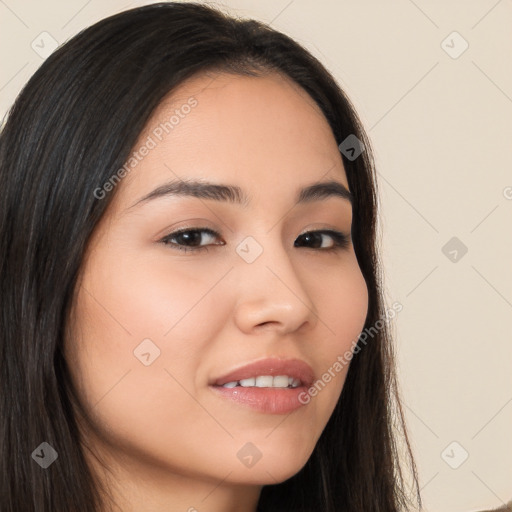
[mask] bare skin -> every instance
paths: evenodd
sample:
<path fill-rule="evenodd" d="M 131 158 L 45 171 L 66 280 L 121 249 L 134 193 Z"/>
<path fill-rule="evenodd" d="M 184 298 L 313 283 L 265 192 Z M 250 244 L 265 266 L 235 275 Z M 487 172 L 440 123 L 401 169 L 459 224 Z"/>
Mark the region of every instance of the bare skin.
<path fill-rule="evenodd" d="M 345 352 L 363 329 L 368 305 L 367 289 L 350 240 L 352 213 L 350 201 L 336 195 L 297 205 L 297 190 L 316 182 L 336 181 L 349 189 L 342 160 L 329 124 L 311 98 L 302 89 L 276 73 L 259 78 L 222 74 L 197 76 L 178 87 L 157 109 L 134 149 L 139 148 L 150 135 L 157 144 L 118 184 L 114 200 L 94 233 L 83 266 L 65 352 L 84 407 L 96 428 L 85 432 L 90 445 L 110 468 L 106 474 L 93 457 L 87 456 L 99 479 L 110 483 L 112 493 L 121 511 L 255 512 L 262 485 L 280 483 L 296 474 L 308 460 L 340 396 L 348 367 L 344 367 L 309 403 L 287 414 L 267 414 L 217 396 L 208 385 L 211 379 L 253 360 L 269 357 L 302 359 L 311 366 L 317 379 Z M 239 186 L 251 199 L 246 206 L 206 198 L 166 196 L 134 204 L 166 181 L 196 179 Z M 192 96 L 198 102 L 161 141 L 155 137 L 154 129 Z M 187 243 L 185 237 L 160 240 L 183 227 L 213 229 L 219 237 L 202 232 L 195 243 L 209 250 L 178 251 Z M 237 253 L 236 247 L 250 235 L 263 252 L 250 264 Z M 147 338 L 161 353 L 147 367 L 133 352 Z M 250 441 L 263 455 L 251 468 L 242 463 L 236 453 Z M 303 233 L 330 229 L 346 234 L 349 244 L 336 248 L 333 236 L 320 233 L 312 240 L 304 240 Z"/>

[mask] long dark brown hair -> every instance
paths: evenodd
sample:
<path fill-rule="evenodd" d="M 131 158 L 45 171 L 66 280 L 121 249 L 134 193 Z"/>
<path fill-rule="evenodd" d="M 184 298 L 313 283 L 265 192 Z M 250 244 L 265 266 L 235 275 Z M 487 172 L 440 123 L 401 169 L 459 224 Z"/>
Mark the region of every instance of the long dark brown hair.
<path fill-rule="evenodd" d="M 212 70 L 255 76 L 276 71 L 291 78 L 313 98 L 327 119 L 338 145 L 352 134 L 364 144 L 365 151 L 356 159 L 342 156 L 350 190 L 354 196 L 352 236 L 357 258 L 369 291 L 369 308 L 364 329 L 370 329 L 385 315 L 376 238 L 376 180 L 371 147 L 353 106 L 324 66 L 293 39 L 257 21 L 238 19 L 205 5 L 193 3 L 159 3 L 125 11 L 105 19 L 79 33 L 49 56 L 21 91 L 9 113 L 0 137 L 0 285 L 1 307 L 0 340 L 0 509 L 4 512 L 97 512 L 103 500 L 99 484 L 86 462 L 77 417 L 80 407 L 63 354 L 63 343 L 85 250 L 92 234 L 114 196 L 116 188 L 100 200 L 94 192 L 109 180 L 123 165 L 151 115 L 164 97 L 189 77 Z M 258 505 L 259 512 L 393 512 L 420 505 L 417 478 L 397 391 L 390 335 L 385 324 L 355 351 L 340 399 L 307 464 L 294 476 L 282 483 L 263 487 Z M 44 471 L 30 455 L 44 441 L 57 450 L 58 460 Z M 405 446 L 405 462 L 413 484 L 411 492 L 405 481 L 399 447 Z"/>

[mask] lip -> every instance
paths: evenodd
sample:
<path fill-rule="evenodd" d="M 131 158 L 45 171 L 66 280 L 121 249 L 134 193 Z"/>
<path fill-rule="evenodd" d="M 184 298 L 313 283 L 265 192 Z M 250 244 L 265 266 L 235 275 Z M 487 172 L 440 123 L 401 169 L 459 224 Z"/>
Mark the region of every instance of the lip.
<path fill-rule="evenodd" d="M 310 365 L 299 359 L 288 359 L 268 358 L 250 363 L 242 367 L 236 369 L 216 379 L 209 384 L 212 386 L 221 386 L 226 383 L 263 375 L 274 376 L 285 375 L 301 380 L 301 386 L 310 387 L 314 380 L 314 374 Z"/>
<path fill-rule="evenodd" d="M 230 400 L 239 405 L 245 406 L 264 413 L 275 414 L 287 414 L 307 404 L 309 400 L 305 402 L 301 400 L 301 396 L 305 396 L 314 379 L 314 374 L 310 365 L 298 359 L 281 359 L 272 358 L 257 361 L 236 369 L 212 381 L 208 387 L 220 397 Z M 286 375 L 302 382 L 297 388 L 271 388 L 245 387 L 223 388 L 223 384 L 243 379 L 263 375 L 273 376 Z"/>

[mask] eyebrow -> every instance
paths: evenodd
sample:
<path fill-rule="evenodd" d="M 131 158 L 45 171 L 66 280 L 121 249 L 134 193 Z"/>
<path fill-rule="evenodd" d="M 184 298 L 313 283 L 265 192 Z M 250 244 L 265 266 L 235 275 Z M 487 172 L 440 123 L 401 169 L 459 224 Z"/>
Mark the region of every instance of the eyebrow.
<path fill-rule="evenodd" d="M 158 187 L 141 198 L 126 210 L 131 209 L 137 205 L 145 203 L 158 198 L 173 196 L 182 197 L 191 197 L 225 202 L 246 207 L 251 202 L 249 197 L 239 186 L 224 184 L 217 184 L 205 181 L 189 180 L 173 180 Z M 314 183 L 299 190 L 296 199 L 296 204 L 302 204 L 320 200 L 324 200 L 333 197 L 339 197 L 353 204 L 353 196 L 344 184 L 336 181 L 321 182 Z"/>

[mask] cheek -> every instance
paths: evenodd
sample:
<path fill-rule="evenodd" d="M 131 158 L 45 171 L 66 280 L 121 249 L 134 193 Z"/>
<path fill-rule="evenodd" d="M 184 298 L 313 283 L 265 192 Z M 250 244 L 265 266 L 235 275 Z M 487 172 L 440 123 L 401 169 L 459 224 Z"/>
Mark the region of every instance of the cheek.
<path fill-rule="evenodd" d="M 190 324 L 190 317 L 208 314 L 201 305 L 202 298 L 208 294 L 223 269 L 219 268 L 214 272 L 206 271 L 198 273 L 196 265 L 190 265 L 191 261 L 183 260 L 173 266 L 169 264 L 169 258 L 163 257 L 161 253 L 151 254 L 141 251 L 128 252 L 111 249 L 89 262 L 90 272 L 85 272 L 81 306 L 82 315 L 89 329 L 94 331 L 94 337 L 107 339 L 102 349 L 116 354 L 128 346 L 134 346 L 147 337 L 165 343 L 173 337 L 197 339 L 200 335 L 197 331 L 209 318 L 201 317 L 205 322 Z"/>
<path fill-rule="evenodd" d="M 146 253 L 115 250 L 105 243 L 102 253 L 92 254 L 85 268 L 76 303 L 74 335 L 69 346 L 74 349 L 72 367 L 88 404 L 95 404 L 114 386 L 134 404 L 151 389 L 161 389 L 169 396 L 180 390 L 178 381 L 188 389 L 195 388 L 197 371 L 212 339 L 226 321 L 221 314 L 220 305 L 224 302 L 211 290 L 220 276 L 229 270 L 229 266 L 197 273 L 197 265 L 186 265 L 192 261 L 182 260 L 179 271 L 169 265 L 169 260 L 158 254 L 154 257 Z M 232 311 L 226 306 L 225 312 Z M 131 389 L 128 382 L 133 382 Z"/>
<path fill-rule="evenodd" d="M 183 368 L 184 374 L 188 371 L 194 351 L 190 345 L 190 339 L 182 339 L 179 332 L 181 318 L 185 317 L 187 305 L 192 304 L 193 296 L 183 279 L 168 275 L 174 282 L 166 283 L 166 274 L 147 261 L 141 262 L 125 253 L 121 254 L 112 250 L 105 250 L 99 255 L 92 255 L 86 267 L 76 301 L 74 335 L 69 344 L 73 349 L 73 364 L 80 379 L 83 392 L 87 397 L 87 403 L 94 404 L 125 375 L 129 372 L 129 378 L 123 380 L 119 388 L 127 389 L 127 380 L 140 382 L 140 386 L 130 390 L 131 403 L 136 402 L 139 394 L 151 384 L 160 389 L 163 384 L 155 379 L 159 378 L 166 367 L 172 368 L 178 362 L 178 368 Z M 185 342 L 188 349 L 183 350 Z"/>
<path fill-rule="evenodd" d="M 325 346 L 331 356 L 335 353 L 346 350 L 354 340 L 357 341 L 358 337 L 364 326 L 368 309 L 368 288 L 353 252 L 339 267 L 325 270 L 322 275 L 321 280 L 322 284 L 316 286 L 318 320 L 325 334 Z"/>
<path fill-rule="evenodd" d="M 133 263 L 107 255 L 90 262 L 91 273 L 85 270 L 83 284 L 79 290 L 75 308 L 75 323 L 72 337 L 68 340 L 70 369 L 79 391 L 82 402 L 94 421 L 100 435 L 110 445 L 135 453 L 171 454 L 178 467 L 187 467 L 190 450 L 182 440 L 185 433 L 188 439 L 209 439 L 205 432 L 216 432 L 215 425 L 191 396 L 196 393 L 196 377 L 215 323 L 222 321 L 218 317 L 205 319 L 207 301 L 199 301 L 213 285 L 204 277 L 199 280 L 186 272 L 170 273 L 157 262 Z"/>
<path fill-rule="evenodd" d="M 318 397 L 317 407 L 322 410 L 319 417 L 328 418 L 334 409 L 341 393 L 353 354 L 353 350 L 364 327 L 368 309 L 368 288 L 354 255 L 334 272 L 330 272 L 322 281 L 325 285 L 316 288 L 317 300 L 318 321 L 321 326 L 320 330 L 323 334 L 319 343 L 321 350 L 314 346 L 310 353 L 310 357 L 320 359 L 321 372 L 316 382 L 310 389 L 312 397 Z"/>

